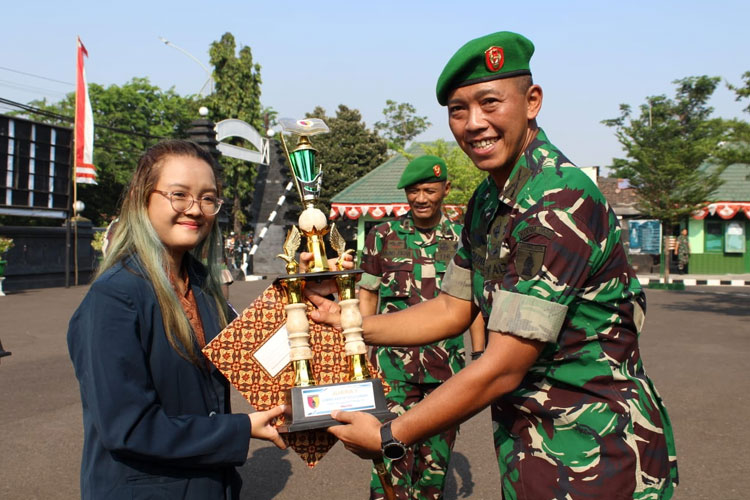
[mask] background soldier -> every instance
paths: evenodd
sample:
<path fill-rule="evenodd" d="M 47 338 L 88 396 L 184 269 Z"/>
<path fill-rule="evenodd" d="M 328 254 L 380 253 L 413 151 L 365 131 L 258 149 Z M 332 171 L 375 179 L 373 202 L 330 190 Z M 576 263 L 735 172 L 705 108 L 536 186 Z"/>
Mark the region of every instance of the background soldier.
<path fill-rule="evenodd" d="M 683 228 L 680 235 L 678 237 L 674 249 L 674 255 L 678 257 L 678 269 L 681 274 L 687 273 L 687 271 L 690 255 L 690 249 L 688 237 L 688 232 L 686 228 Z"/>
<path fill-rule="evenodd" d="M 464 330 L 479 311 L 485 319 L 489 333 L 484 355 L 436 389 L 427 399 L 385 425 L 366 413 L 333 412 L 333 417 L 348 425 L 329 428 L 351 451 L 368 458 L 384 453 L 396 457 L 400 446 L 413 443 L 465 420 L 491 404 L 495 431 L 494 435 L 504 498 L 655 498 L 670 499 L 677 483 L 677 464 L 671 425 L 663 403 L 643 367 L 638 341 L 645 317 L 645 297 L 623 247 L 616 218 L 597 186 L 553 145 L 535 122 L 542 105 L 542 88 L 532 83 L 529 61 L 535 49 L 530 41 L 516 33 L 498 32 L 466 43 L 448 62 L 437 83 L 438 102 L 448 107 L 449 125 L 456 140 L 478 168 L 489 173 L 489 178 L 480 184 L 469 203 L 458 252 L 447 268 L 439 297 L 397 313 L 366 317 L 363 324 L 366 342 L 376 345 L 411 345 L 432 342 Z M 313 319 L 338 324 L 338 306 L 320 296 L 311 296 L 318 307 Z"/>
<path fill-rule="evenodd" d="M 407 165 L 397 187 L 404 190 L 411 210 L 398 219 L 380 224 L 370 230 L 366 240 L 361 268 L 366 272 L 360 281 L 360 308 L 363 316 L 395 312 L 437 296 L 447 264 L 456 252 L 462 225 L 449 220 L 442 212 L 442 201 L 450 190 L 445 162 L 439 157 L 427 155 L 415 159 Z M 416 404 L 464 366 L 464 346 L 462 334 L 421 347 L 375 347 L 372 352 L 373 363 L 392 387 L 387 398 L 390 410 L 401 414 Z M 419 498 L 441 499 L 450 456 L 457 432 L 457 425 L 413 445 L 403 459 L 389 463 L 397 499 Z M 471 327 L 473 351 L 479 353 L 485 344 L 483 326 L 480 321 Z M 383 489 L 374 470 L 371 485 L 371 499 L 383 499 Z"/>

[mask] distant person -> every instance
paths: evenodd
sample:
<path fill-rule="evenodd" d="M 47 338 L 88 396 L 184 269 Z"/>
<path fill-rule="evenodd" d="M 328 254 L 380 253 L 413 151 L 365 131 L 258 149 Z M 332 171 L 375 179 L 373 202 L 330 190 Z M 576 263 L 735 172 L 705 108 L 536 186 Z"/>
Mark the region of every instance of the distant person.
<path fill-rule="evenodd" d="M 365 240 L 362 265 L 364 273 L 359 283 L 360 310 L 363 316 L 396 312 L 437 296 L 448 263 L 456 251 L 463 226 L 447 218 L 442 211 L 443 201 L 451 190 L 445 160 L 431 155 L 425 155 L 412 160 L 403 171 L 397 187 L 404 190 L 410 210 L 399 218 L 374 226 Z M 390 410 L 401 414 L 421 401 L 444 382 L 465 366 L 464 337 L 459 335 L 424 346 L 378 347 L 373 348 L 373 362 L 392 389 L 386 397 Z M 388 462 L 397 498 L 440 499 L 442 495 L 457 430 L 455 426 L 411 446 L 403 459 Z M 478 358 L 484 347 L 484 331 L 481 320 L 471 327 L 472 349 Z M 370 499 L 381 499 L 385 496 L 377 473 L 373 469 Z"/>
<path fill-rule="evenodd" d="M 81 496 L 85 499 L 121 499 L 142 498 L 211 500 L 237 498 L 241 480 L 235 468 L 246 461 L 251 436 L 285 447 L 271 421 L 283 411 L 282 407 L 250 414 L 231 414 L 229 384 L 224 377 L 199 351 L 236 315 L 221 295 L 219 273 L 219 231 L 216 216 L 222 204 L 216 166 L 211 156 L 191 141 L 171 140 L 156 144 L 141 157 L 121 208 L 117 230 L 91 288 L 69 323 L 68 346 L 79 382 L 83 409 L 84 443 L 81 470 Z"/>
<path fill-rule="evenodd" d="M 686 228 L 683 228 L 676 241 L 674 249 L 674 254 L 678 259 L 678 270 L 680 274 L 684 274 L 688 272 L 688 265 L 690 257 L 690 247 L 688 239 L 688 232 Z"/>

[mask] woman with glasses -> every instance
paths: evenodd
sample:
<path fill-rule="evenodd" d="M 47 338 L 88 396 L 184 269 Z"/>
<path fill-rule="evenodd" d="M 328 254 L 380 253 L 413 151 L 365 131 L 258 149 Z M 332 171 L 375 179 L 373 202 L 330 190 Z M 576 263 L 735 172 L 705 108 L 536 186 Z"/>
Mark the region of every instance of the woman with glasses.
<path fill-rule="evenodd" d="M 241 481 L 234 467 L 246 462 L 250 437 L 269 440 L 281 448 L 286 447 L 270 421 L 282 413 L 282 407 L 250 414 L 231 414 L 228 382 L 202 354 L 201 349 L 235 316 L 221 294 L 217 216 L 222 204 L 215 163 L 210 155 L 192 142 L 172 140 L 159 143 L 142 155 L 121 207 L 119 225 L 91 288 L 69 323 L 68 345 L 80 387 L 83 409 L 84 439 L 81 479 L 82 498 L 236 499 Z"/>

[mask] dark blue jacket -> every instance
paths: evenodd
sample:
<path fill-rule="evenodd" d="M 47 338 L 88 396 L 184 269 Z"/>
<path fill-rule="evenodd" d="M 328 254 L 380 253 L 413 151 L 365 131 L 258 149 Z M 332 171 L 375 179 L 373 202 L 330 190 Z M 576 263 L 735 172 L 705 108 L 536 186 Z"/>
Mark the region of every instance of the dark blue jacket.
<path fill-rule="evenodd" d="M 136 269 L 138 261 L 131 259 L 110 269 L 95 282 L 70 321 L 68 336 L 68 346 L 80 387 L 83 410 L 84 442 L 81 472 L 81 494 L 84 499 L 123 499 L 142 498 L 211 500 L 237 497 L 241 482 L 234 466 L 245 462 L 249 447 L 250 423 L 246 414 L 231 415 L 228 382 L 214 367 L 198 366 L 181 358 L 170 345 L 164 331 L 161 312 L 152 286 Z M 188 274 L 208 342 L 220 331 L 215 301 L 201 290 L 205 275 L 203 267 L 189 257 Z"/>

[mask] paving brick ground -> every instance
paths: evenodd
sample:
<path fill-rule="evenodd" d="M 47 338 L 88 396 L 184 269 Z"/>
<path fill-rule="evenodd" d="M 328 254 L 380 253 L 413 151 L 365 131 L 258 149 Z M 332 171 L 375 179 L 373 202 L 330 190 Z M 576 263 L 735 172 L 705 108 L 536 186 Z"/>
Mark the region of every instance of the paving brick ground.
<path fill-rule="evenodd" d="M 703 285 L 681 291 L 649 290 L 647 319 L 642 339 L 642 354 L 647 369 L 666 402 L 675 429 L 681 482 L 676 498 L 742 500 L 750 497 L 750 428 L 744 423 L 750 413 L 748 365 L 750 358 L 750 287 L 713 286 Z M 13 355 L 0 359 L 0 499 L 73 499 L 79 497 L 78 478 L 82 440 L 81 413 L 78 388 L 67 353 L 65 338 L 68 319 L 88 289 L 83 287 L 34 290 L 0 297 L 0 342 Z M 253 442 L 249 460 L 240 471 L 245 479 L 244 499 L 353 499 L 366 497 L 370 466 L 347 452 L 338 444 L 316 469 L 310 470 L 292 453 Z M 491 444 L 489 414 L 484 411 L 462 426 L 445 498 L 499 499 L 499 478 Z M 247 305 L 269 282 L 236 282 L 230 289 L 230 299 L 239 309 Z M 249 406 L 235 393 L 235 411 L 249 411 Z"/>

